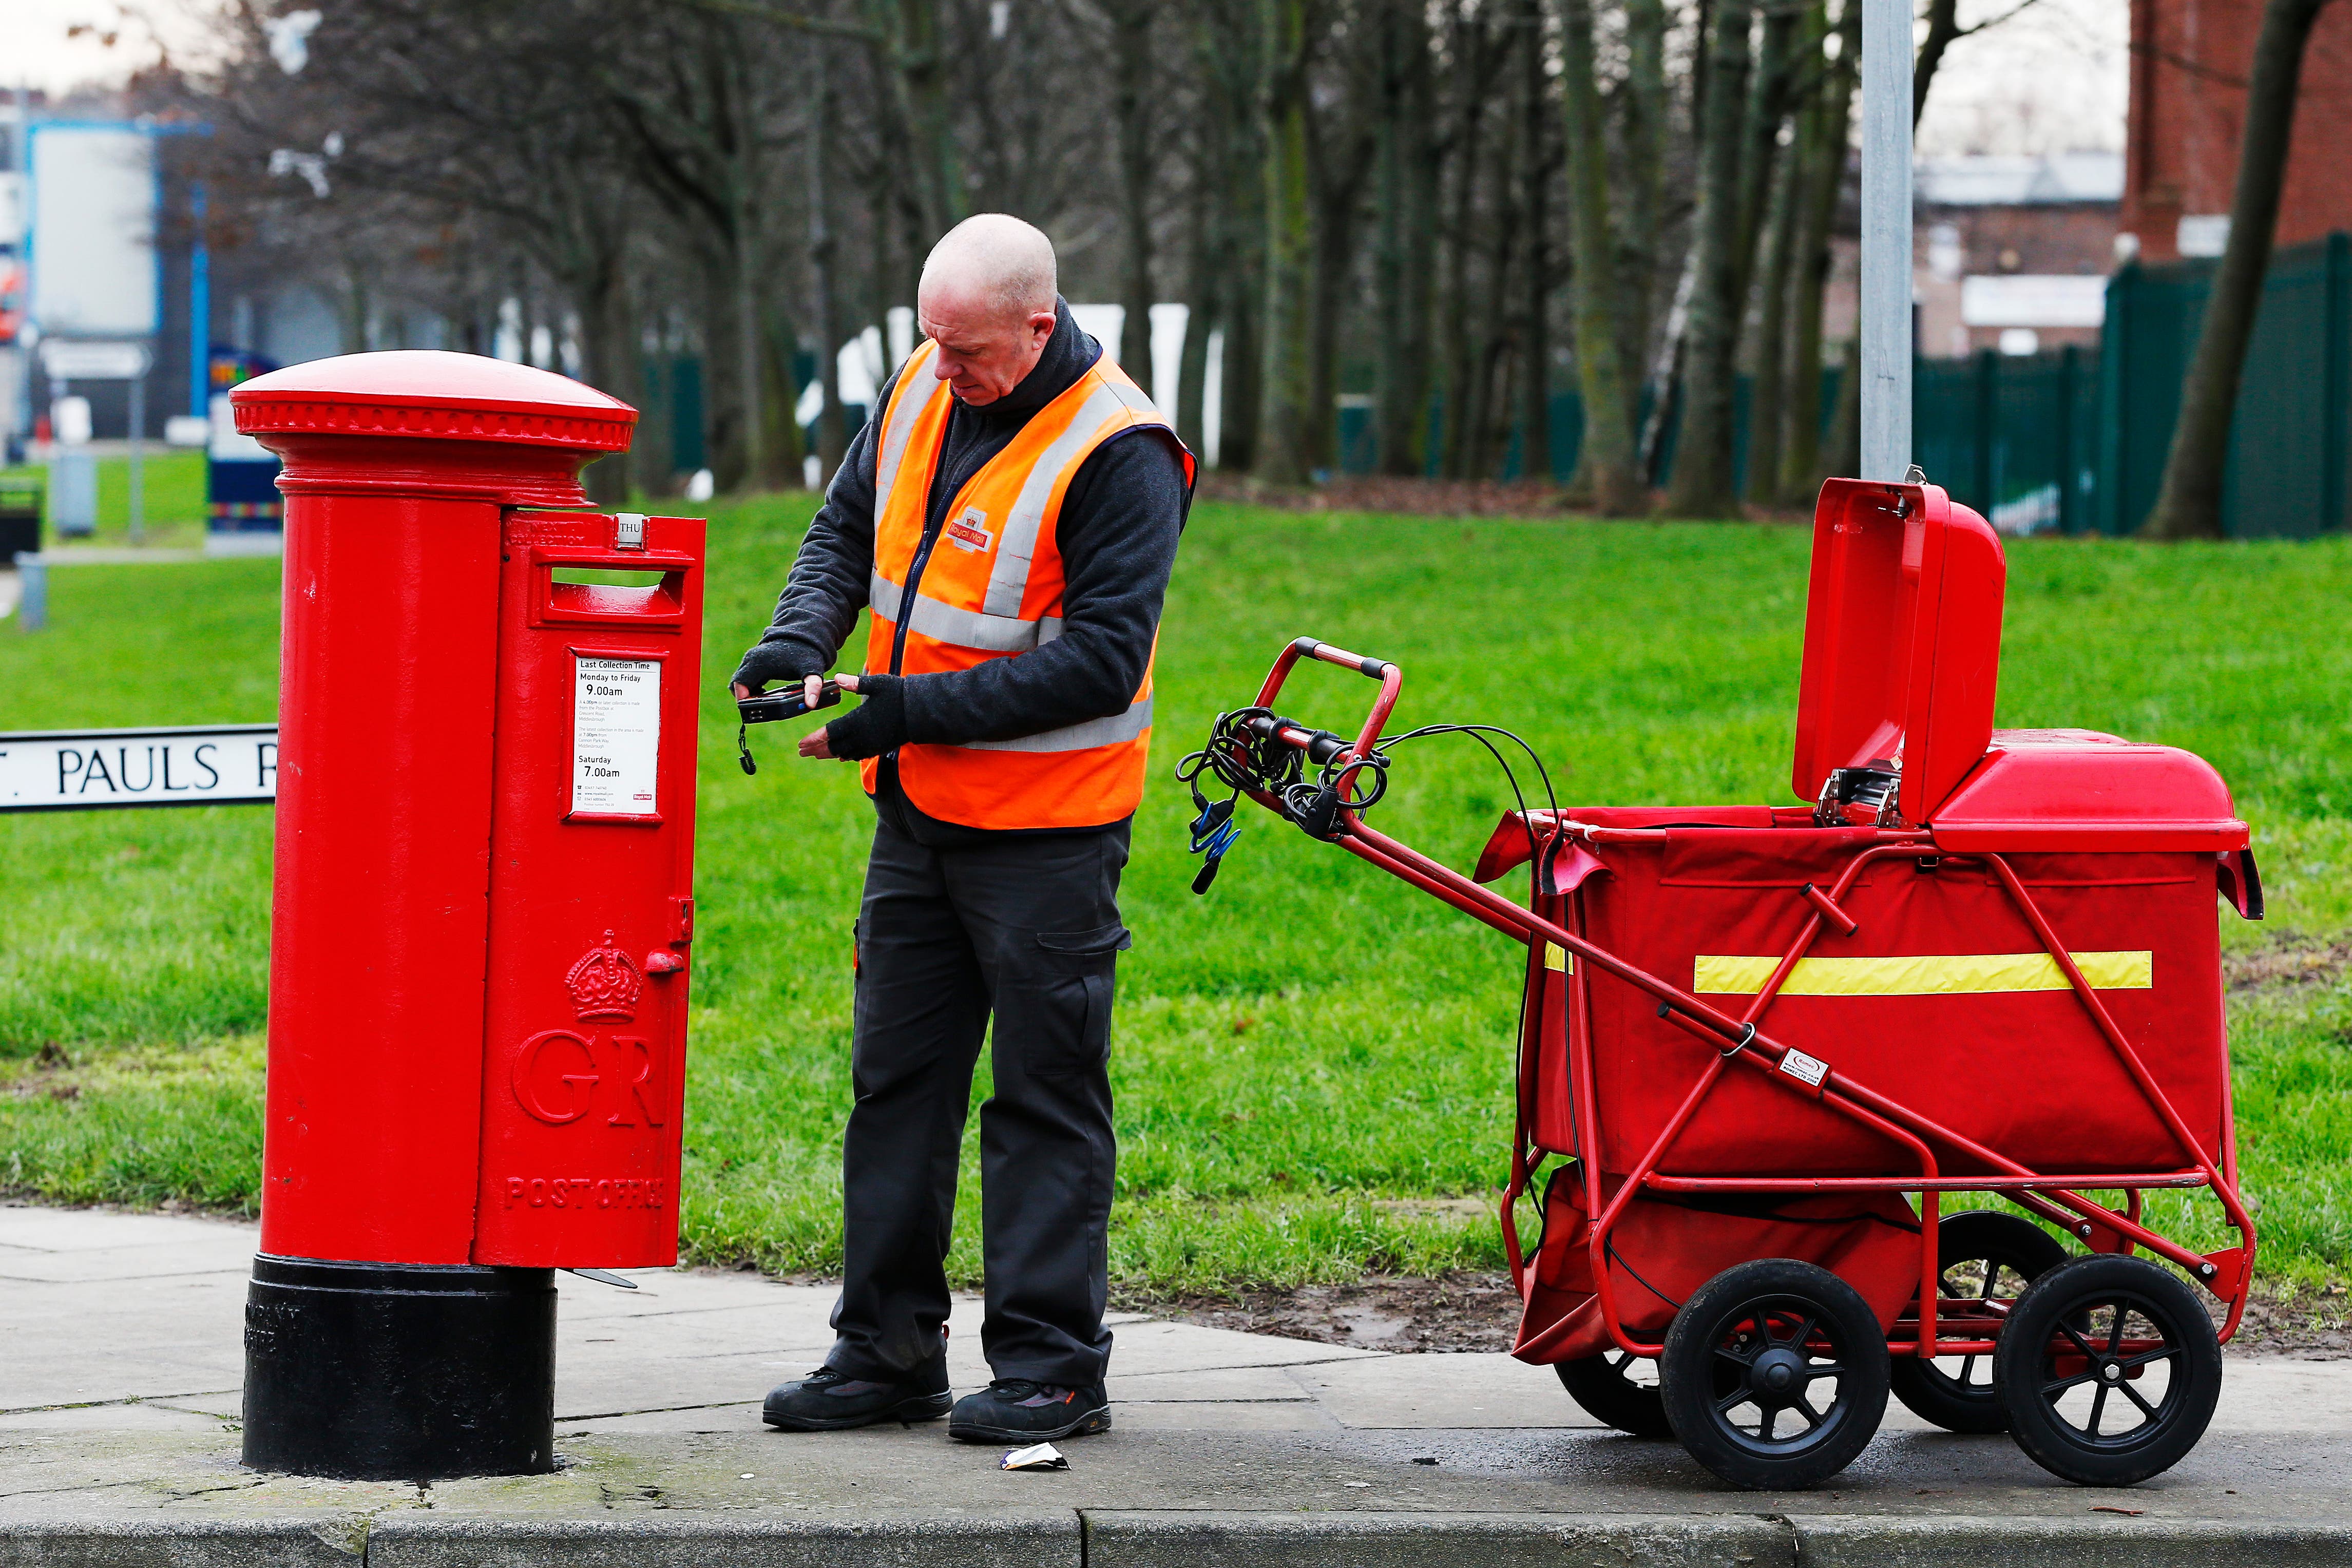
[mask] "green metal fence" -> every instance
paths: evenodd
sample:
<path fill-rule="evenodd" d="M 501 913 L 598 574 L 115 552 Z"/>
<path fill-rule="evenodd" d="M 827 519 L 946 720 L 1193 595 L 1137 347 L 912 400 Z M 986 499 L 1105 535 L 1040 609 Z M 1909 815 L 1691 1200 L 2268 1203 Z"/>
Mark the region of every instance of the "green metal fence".
<path fill-rule="evenodd" d="M 2233 536 L 2305 537 L 2345 527 L 2347 448 L 2352 448 L 2352 235 L 2340 234 L 2276 252 L 2267 277 L 2236 411 L 2222 501 L 2226 529 Z M 2108 532 L 2129 532 L 2144 520 L 2155 501 L 2216 262 L 2200 260 L 2123 268 L 2109 283 L 2102 360 L 2102 426 L 2095 526 Z"/>
<path fill-rule="evenodd" d="M 2100 412 L 2097 352 L 2070 347 L 2051 354 L 2013 357 L 1985 351 L 1968 360 L 1916 362 L 1914 384 L 1914 452 L 1931 479 L 2007 532 L 2078 531 L 2088 526 L 2097 491 L 2096 446 Z"/>

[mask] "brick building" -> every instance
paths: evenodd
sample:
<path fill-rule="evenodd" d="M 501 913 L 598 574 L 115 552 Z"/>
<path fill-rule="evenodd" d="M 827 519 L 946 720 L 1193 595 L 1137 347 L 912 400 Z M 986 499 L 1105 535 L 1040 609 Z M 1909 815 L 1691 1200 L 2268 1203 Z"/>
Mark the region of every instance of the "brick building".
<path fill-rule="evenodd" d="M 1916 167 L 1914 277 L 1917 353 L 1927 358 L 1961 357 L 1984 349 L 2025 353 L 2099 342 L 2105 276 L 2114 264 L 2124 167 L 2119 154 L 2077 151 L 2043 156 L 1965 156 L 1923 159 Z"/>
<path fill-rule="evenodd" d="M 2168 260 L 2185 255 L 2219 255 L 2226 242 L 2249 73 L 2264 0 L 2131 0 L 2132 73 L 2122 229 L 2146 260 Z M 2335 229 L 2352 229 L 2352 4 L 2323 7 L 2308 44 L 2275 241 L 2281 247 L 2317 238 Z"/>

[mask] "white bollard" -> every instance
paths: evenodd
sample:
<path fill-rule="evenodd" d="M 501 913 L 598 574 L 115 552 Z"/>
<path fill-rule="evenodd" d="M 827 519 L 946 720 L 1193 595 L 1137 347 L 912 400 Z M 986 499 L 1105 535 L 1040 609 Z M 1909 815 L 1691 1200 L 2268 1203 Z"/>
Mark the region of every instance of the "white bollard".
<path fill-rule="evenodd" d="M 19 552 L 13 558 L 20 578 L 18 616 L 20 630 L 26 632 L 42 630 L 46 627 L 47 563 L 39 553 Z"/>

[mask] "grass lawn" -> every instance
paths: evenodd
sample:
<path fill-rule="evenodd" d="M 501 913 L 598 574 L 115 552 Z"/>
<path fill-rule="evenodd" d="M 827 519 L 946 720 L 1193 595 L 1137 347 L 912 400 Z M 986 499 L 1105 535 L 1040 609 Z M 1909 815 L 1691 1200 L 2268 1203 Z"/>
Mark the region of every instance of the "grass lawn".
<path fill-rule="evenodd" d="M 1282 640 L 1305 631 L 1401 661 L 1408 674 L 1398 724 L 1475 717 L 1520 729 L 1551 762 L 1564 804 L 1785 801 L 1809 537 L 1788 527 L 1350 518 L 1203 504 L 1191 527 L 1165 626 L 1153 769 L 1124 900 L 1137 946 L 1123 963 L 1115 1063 L 1121 1151 L 1112 1268 L 1129 1291 L 1497 1265 L 1496 1225 L 1433 1200 L 1495 1192 L 1505 1171 L 1517 949 L 1444 907 L 1259 815 L 1207 900 L 1189 893 L 1188 803 L 1167 772 L 1219 709 L 1246 701 Z M 231 807 L 16 817 L 0 834 L 0 1184 L 65 1200 L 179 1201 L 249 1209 L 256 1202 L 270 823 L 267 810 Z M 822 1272 L 838 1259 L 838 1133 L 848 1094 L 849 937 L 869 816 L 846 766 L 797 763 L 780 730 L 756 736 L 763 771 L 741 775 L 719 679 L 764 621 L 809 502 L 785 495 L 714 512 L 684 1232 L 698 1257 Z M 2012 545 L 2001 723 L 2086 726 L 2190 747 L 2219 765 L 2255 827 L 2273 912 L 2268 927 L 2224 926 L 2230 944 L 2332 940 L 2352 922 L 2352 649 L 2340 626 L 2352 585 L 2352 540 L 2169 548 L 2058 540 Z M 267 720 L 274 710 L 277 563 L 236 562 L 58 572 L 51 580 L 51 631 L 30 637 L 0 622 L 0 728 Z M 2238 1117 L 2269 1268 L 2305 1282 L 2340 1270 L 2352 1247 L 2352 998 L 2341 981 L 2262 992 L 2235 1009 Z M 1465 740 L 1406 747 L 1381 821 L 1461 866 L 1509 800 L 1490 760 Z M 1369 684 L 1318 666 L 1297 677 L 1296 712 L 1352 729 Z M 965 1204 L 953 1267 L 977 1275 L 976 1204 Z"/>
<path fill-rule="evenodd" d="M 192 549 L 202 547 L 206 529 L 206 457 L 202 451 L 168 448 L 159 442 L 149 442 L 142 458 L 142 536 L 139 543 L 149 548 Z M 91 546 L 120 548 L 133 544 L 129 530 L 130 499 L 128 458 L 108 457 L 98 460 L 98 516 L 95 534 L 79 540 L 61 541 L 51 521 L 45 529 L 44 548 Z M 0 468 L 0 477 L 48 477 L 45 466 Z"/>

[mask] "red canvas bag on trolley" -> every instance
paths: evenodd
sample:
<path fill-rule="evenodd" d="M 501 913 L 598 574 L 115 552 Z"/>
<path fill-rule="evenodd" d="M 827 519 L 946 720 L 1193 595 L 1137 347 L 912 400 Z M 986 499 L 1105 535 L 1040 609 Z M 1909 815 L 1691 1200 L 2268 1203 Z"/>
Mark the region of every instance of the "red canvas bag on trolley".
<path fill-rule="evenodd" d="M 1793 786 L 1818 805 L 1567 809 L 1575 844 L 1546 854 L 1534 889 L 1536 912 L 1736 1016 L 1746 1016 L 1833 889 L 1842 922 L 1826 922 L 1758 1018 L 1775 1037 L 1834 1072 L 2037 1172 L 2096 1175 L 2194 1163 L 2115 1051 L 1998 867 L 2003 863 L 2210 1159 L 2229 1137 L 2227 1060 L 2215 892 L 2253 915 L 2261 900 L 2245 831 L 2217 773 L 2190 753 L 2082 731 L 1996 731 L 1991 728 L 2003 573 L 1999 542 L 1981 521 L 1927 486 L 1924 519 L 1886 505 L 1887 487 L 1832 480 L 1818 511 Z M 1532 1147 L 1598 1164 L 1605 1203 L 1649 1151 L 1716 1054 L 1630 984 L 1587 973 L 1556 947 L 1529 954 L 1521 1114 Z M 1606 1243 L 1612 1294 L 1628 1331 L 1654 1339 L 1697 1285 L 1741 1258 L 1801 1258 L 1845 1278 L 1890 1325 L 1916 1288 L 1917 1217 L 1894 1194 L 1840 1193 L 1775 1201 L 1644 1193 L 1629 1204 Z M 1917 1171 L 1912 1151 L 1758 1074 L 1725 1074 L 1658 1162 L 1663 1173 L 1693 1176 L 1883 1176 Z M 1570 1163 L 1549 1185 L 1517 1354 L 1544 1363 L 1594 1354 L 1612 1343 L 1595 1301 L 1583 1182 Z M 1486 881 L 1530 855 L 1529 825 L 1512 816 L 1499 826 L 1476 873 Z M 1856 861 L 1885 825 L 1931 829 L 1934 850 Z M 1580 1115 L 1569 1067 L 1570 1039 L 1591 1041 L 1592 1116 Z M 1942 1174 L 1982 1174 L 1984 1166 L 1949 1158 Z"/>

